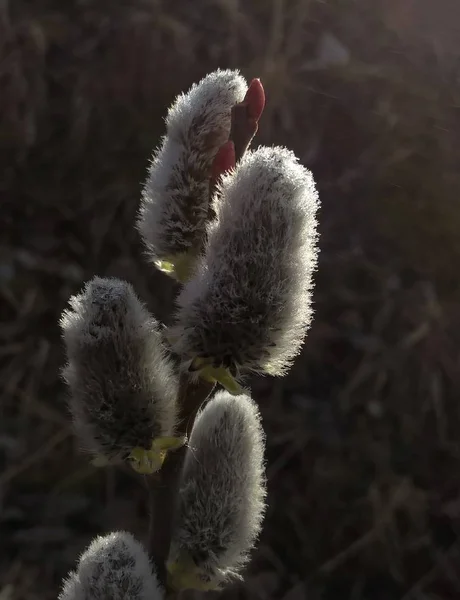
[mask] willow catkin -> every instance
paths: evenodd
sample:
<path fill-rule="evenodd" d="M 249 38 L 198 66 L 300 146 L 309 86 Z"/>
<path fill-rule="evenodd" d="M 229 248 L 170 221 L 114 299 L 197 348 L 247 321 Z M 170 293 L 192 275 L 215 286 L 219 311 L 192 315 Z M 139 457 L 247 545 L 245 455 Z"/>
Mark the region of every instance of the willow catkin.
<path fill-rule="evenodd" d="M 209 226 L 205 255 L 192 278 L 183 288 L 178 298 L 179 307 L 176 322 L 170 332 L 175 351 L 182 357 L 184 364 L 197 358 L 216 367 L 225 367 L 234 377 L 248 371 L 261 374 L 284 375 L 301 348 L 312 317 L 312 298 L 313 276 L 317 263 L 317 226 L 316 213 L 320 202 L 311 171 L 301 165 L 290 150 L 279 147 L 261 147 L 245 154 L 236 169 L 223 177 L 214 201 L 217 217 Z"/>
<path fill-rule="evenodd" d="M 238 577 L 260 532 L 265 508 L 264 435 L 257 406 L 248 395 L 233 396 L 222 390 L 215 395 L 198 415 L 195 421 L 180 483 L 178 513 L 173 533 L 168 566 L 172 585 L 178 589 L 194 588 L 199 589 L 213 589 L 220 586 L 229 579 Z"/>
<path fill-rule="evenodd" d="M 245 79 L 236 70 L 218 70 L 209 74 L 198 83 L 193 85 L 187 93 L 179 95 L 169 110 L 166 120 L 167 131 L 161 146 L 154 154 L 143 189 L 142 200 L 137 225 L 149 253 L 154 260 L 174 261 L 178 256 L 199 254 L 204 244 L 210 199 L 209 186 L 213 161 L 219 148 L 228 140 L 231 123 L 231 107 L 243 100 L 247 87 Z"/>
<path fill-rule="evenodd" d="M 71 572 L 63 584 L 62 590 L 59 596 L 59 600 L 163 600 L 164 592 L 160 586 L 151 563 L 143 546 L 129 533 L 123 531 L 111 533 L 105 536 L 100 536 L 95 539 L 80 557 L 76 570 Z"/>
<path fill-rule="evenodd" d="M 171 360 L 167 357 L 162 341 L 158 323 L 149 313 L 139 300 L 130 284 L 119 279 L 94 277 L 85 287 L 83 291 L 70 299 L 70 308 L 64 311 L 60 322 L 67 353 L 68 363 L 64 370 L 64 377 L 70 389 L 70 407 L 77 433 L 84 446 L 95 454 L 105 456 L 109 460 L 125 459 L 134 447 L 150 448 L 153 439 L 173 434 L 176 421 L 178 382 Z"/>

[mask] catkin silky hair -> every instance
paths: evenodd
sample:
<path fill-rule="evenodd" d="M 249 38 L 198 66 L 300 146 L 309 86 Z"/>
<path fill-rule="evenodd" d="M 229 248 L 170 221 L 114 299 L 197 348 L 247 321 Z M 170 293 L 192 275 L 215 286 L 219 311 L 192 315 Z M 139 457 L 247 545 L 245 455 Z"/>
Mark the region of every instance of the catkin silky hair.
<path fill-rule="evenodd" d="M 167 131 L 160 148 L 154 153 L 143 189 L 141 205 L 137 225 L 149 254 L 157 264 L 189 260 L 200 252 L 204 244 L 210 201 L 210 180 L 213 161 L 219 149 L 229 138 L 232 107 L 243 99 L 247 89 L 246 80 L 235 70 L 217 70 L 193 85 L 187 93 L 179 95 L 169 110 L 166 120 Z"/>
<path fill-rule="evenodd" d="M 313 276 L 317 262 L 317 220 L 318 196 L 311 172 L 301 164 L 290 150 L 279 147 L 261 147 L 247 153 L 233 171 L 224 176 L 214 199 L 216 218 L 209 226 L 205 254 L 194 276 L 183 288 L 178 298 L 177 324 L 170 330 L 175 350 L 185 362 L 198 358 L 204 364 L 227 368 L 234 376 L 250 371 L 261 374 L 284 375 L 301 348 L 312 317 L 312 297 Z"/>
<path fill-rule="evenodd" d="M 168 565 L 172 584 L 179 588 L 214 589 L 229 579 L 237 577 L 246 563 L 260 531 L 265 507 L 264 436 L 259 411 L 252 399 L 246 395 L 233 396 L 224 390 L 216 394 L 198 415 L 194 425 L 180 483 L 178 513 L 173 535 Z"/>
<path fill-rule="evenodd" d="M 150 449 L 153 439 L 173 434 L 176 420 L 178 383 L 172 364 L 164 349 L 158 323 L 149 313 L 139 300 L 130 284 L 119 279 L 95 277 L 85 285 L 84 291 L 70 298 L 70 308 L 64 311 L 60 322 L 66 347 L 68 363 L 63 373 L 70 390 L 69 403 L 77 433 L 83 446 L 97 455 L 105 456 L 108 460 L 126 458 L 135 447 Z"/>
<path fill-rule="evenodd" d="M 68 574 L 58 600 L 163 600 L 164 593 L 158 582 L 157 578 L 146 552 L 142 545 L 129 533 L 123 531 L 111 533 L 105 536 L 100 536 L 95 539 L 80 557 L 76 570 Z"/>

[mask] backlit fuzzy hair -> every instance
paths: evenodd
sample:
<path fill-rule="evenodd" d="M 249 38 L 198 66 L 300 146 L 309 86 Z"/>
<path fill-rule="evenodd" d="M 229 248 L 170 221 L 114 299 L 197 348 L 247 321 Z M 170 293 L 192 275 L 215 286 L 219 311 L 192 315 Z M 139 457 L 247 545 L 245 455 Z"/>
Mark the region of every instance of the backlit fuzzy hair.
<path fill-rule="evenodd" d="M 68 363 L 64 371 L 64 377 L 70 389 L 70 406 L 78 436 L 86 448 L 109 459 L 123 459 L 135 447 L 150 448 L 153 437 L 172 435 L 175 426 L 178 385 L 177 376 L 163 346 L 158 324 L 138 299 L 131 285 L 119 279 L 95 277 L 85 285 L 83 292 L 70 298 L 70 308 L 64 311 L 60 322 L 67 351 Z"/>
<path fill-rule="evenodd" d="M 62 590 L 59 596 L 59 600 L 163 600 L 164 592 L 160 586 L 146 552 L 142 545 L 128 532 L 115 532 L 105 536 L 99 536 L 93 541 L 80 558 L 76 571 L 72 571 L 64 582 Z"/>
<path fill-rule="evenodd" d="M 193 277 L 183 288 L 178 299 L 179 307 L 176 324 L 171 331 L 171 338 L 175 340 L 174 349 L 186 361 L 195 357 L 207 358 L 215 366 L 225 366 L 234 376 L 243 371 L 281 375 L 286 373 L 301 348 L 312 317 L 312 278 L 317 262 L 317 225 L 316 214 L 319 202 L 312 173 L 299 163 L 295 155 L 290 150 L 280 147 L 261 147 L 245 154 L 235 170 L 224 176 L 214 200 L 217 217 L 209 226 L 206 252 Z"/>
<path fill-rule="evenodd" d="M 265 508 L 264 437 L 259 411 L 255 403 L 247 395 L 233 396 L 224 390 L 216 394 L 198 415 L 193 428 L 180 484 L 178 516 L 172 539 L 169 562 L 182 562 L 188 556 L 212 586 L 223 584 L 226 580 L 238 577 L 260 532 Z"/>
<path fill-rule="evenodd" d="M 209 182 L 212 164 L 219 148 L 227 141 L 230 131 L 232 106 L 243 100 L 247 87 L 246 80 L 235 70 L 218 70 L 203 78 L 199 83 L 193 85 L 187 93 L 179 95 L 169 110 L 166 120 L 167 132 L 160 147 L 154 154 L 143 190 L 141 206 L 137 226 L 151 256 L 155 259 L 165 259 L 190 251 L 198 253 L 204 244 L 210 199 L 209 194 Z"/>

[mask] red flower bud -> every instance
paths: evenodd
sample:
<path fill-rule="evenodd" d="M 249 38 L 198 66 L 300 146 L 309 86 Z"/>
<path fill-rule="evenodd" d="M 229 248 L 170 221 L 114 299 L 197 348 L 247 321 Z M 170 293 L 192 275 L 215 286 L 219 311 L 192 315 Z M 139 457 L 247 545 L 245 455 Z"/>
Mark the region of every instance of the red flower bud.
<path fill-rule="evenodd" d="M 228 141 L 220 147 L 213 161 L 211 175 L 211 189 L 213 189 L 221 175 L 235 167 L 236 163 L 235 154 L 235 149 L 233 141 Z"/>
<path fill-rule="evenodd" d="M 252 80 L 246 93 L 245 97 L 243 101 L 247 106 L 248 116 L 253 119 L 257 122 L 260 118 L 264 109 L 265 103 L 265 95 L 263 86 L 259 78 Z"/>

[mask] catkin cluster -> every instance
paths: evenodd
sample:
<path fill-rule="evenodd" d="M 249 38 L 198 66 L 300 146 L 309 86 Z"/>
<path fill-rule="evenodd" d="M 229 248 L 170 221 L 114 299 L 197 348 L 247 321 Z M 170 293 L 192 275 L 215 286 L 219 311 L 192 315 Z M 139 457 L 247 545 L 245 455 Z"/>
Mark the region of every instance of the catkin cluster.
<path fill-rule="evenodd" d="M 96 538 L 82 555 L 75 570 L 65 580 L 59 600 L 162 600 L 165 595 L 189 589 L 214 590 L 240 578 L 261 532 L 266 503 L 265 436 L 258 407 L 242 384 L 246 373 L 285 376 L 300 351 L 312 319 L 313 276 L 317 266 L 317 211 L 320 203 L 312 174 L 289 149 L 281 147 L 264 147 L 248 150 L 266 101 L 261 81 L 253 80 L 249 86 L 238 71 L 217 70 L 177 98 L 167 113 L 165 137 L 153 157 L 144 186 L 137 227 L 154 265 L 183 283 L 176 301 L 173 325 L 167 331 L 148 311 L 129 283 L 113 278 L 95 277 L 72 298 L 60 321 L 67 355 L 64 377 L 70 391 L 69 404 L 78 438 L 100 464 L 128 461 L 139 474 L 151 475 L 159 470 L 159 486 L 166 454 L 182 447 L 183 461 L 171 488 L 173 516 L 170 544 L 164 547 L 165 564 L 153 564 L 142 544 L 124 531 Z M 186 395 L 200 378 L 224 387 L 210 398 L 199 398 L 192 407 Z M 188 441 L 184 434 L 184 421 L 191 430 Z M 234 118 L 242 119 L 234 131 Z"/>

